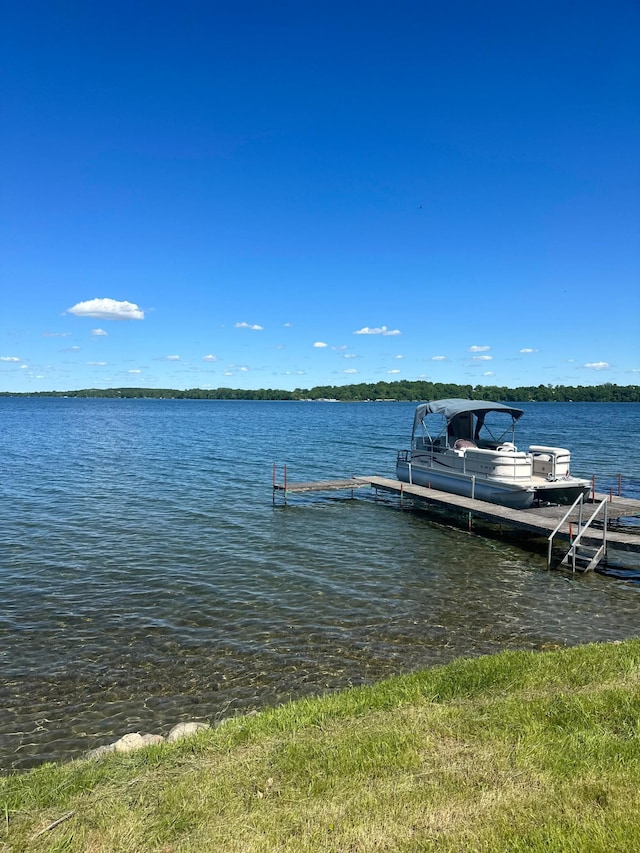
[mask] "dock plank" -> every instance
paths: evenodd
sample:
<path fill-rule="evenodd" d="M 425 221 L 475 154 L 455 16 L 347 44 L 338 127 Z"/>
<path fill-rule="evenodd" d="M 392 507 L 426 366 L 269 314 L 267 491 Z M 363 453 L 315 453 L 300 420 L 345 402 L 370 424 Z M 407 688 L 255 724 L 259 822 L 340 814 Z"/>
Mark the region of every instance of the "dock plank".
<path fill-rule="evenodd" d="M 325 491 L 351 489 L 362 488 L 369 485 L 369 481 L 361 481 L 357 478 L 352 478 L 348 479 L 341 479 L 321 481 L 274 483 L 273 488 L 277 491 L 284 491 L 292 493 L 315 491 Z"/>

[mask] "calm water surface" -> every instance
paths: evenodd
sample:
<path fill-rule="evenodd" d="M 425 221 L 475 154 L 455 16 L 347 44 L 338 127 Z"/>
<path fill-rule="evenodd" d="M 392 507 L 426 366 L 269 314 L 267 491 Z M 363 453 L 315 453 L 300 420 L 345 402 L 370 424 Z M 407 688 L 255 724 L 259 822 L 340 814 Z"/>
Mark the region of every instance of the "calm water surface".
<path fill-rule="evenodd" d="M 288 507 L 271 507 L 272 462 L 287 463 L 291 479 L 332 478 L 364 473 L 393 476 L 396 450 L 408 444 L 414 405 L 0 398 L 0 432 L 4 457 L 0 511 L 0 769 L 25 768 L 41 762 L 75 757 L 130 730 L 165 733 L 177 722 L 188 719 L 209 720 L 450 660 L 510 648 L 534 648 L 637 636 L 640 623 L 640 587 L 601 575 L 571 577 L 546 570 L 545 558 L 508 544 L 470 535 L 360 493 L 356 501 L 333 495 L 295 498 Z M 624 493 L 640 497 L 640 404 L 529 404 L 519 427 L 519 446 L 543 442 L 572 448 L 574 474 L 596 475 L 598 489 L 608 489 L 622 472 Z"/>

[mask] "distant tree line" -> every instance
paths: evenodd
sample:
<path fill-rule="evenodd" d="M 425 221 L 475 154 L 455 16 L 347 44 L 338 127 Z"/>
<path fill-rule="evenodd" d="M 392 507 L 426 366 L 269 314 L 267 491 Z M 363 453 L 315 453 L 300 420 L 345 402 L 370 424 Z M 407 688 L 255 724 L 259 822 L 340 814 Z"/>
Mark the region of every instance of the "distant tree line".
<path fill-rule="evenodd" d="M 451 397 L 506 402 L 640 402 L 640 385 L 620 386 L 614 383 L 605 383 L 593 386 L 554 386 L 550 385 L 522 386 L 511 388 L 504 386 L 478 386 L 401 380 L 392 382 L 366 383 L 336 386 L 330 385 L 290 391 L 271 389 L 248 390 L 227 388 L 178 390 L 174 389 L 138 388 L 88 389 L 72 391 L 56 391 L 15 394 L 0 391 L 0 396 L 26 396 L 104 398 L 130 398 L 291 401 L 329 399 L 344 402 L 375 401 L 421 401 Z"/>

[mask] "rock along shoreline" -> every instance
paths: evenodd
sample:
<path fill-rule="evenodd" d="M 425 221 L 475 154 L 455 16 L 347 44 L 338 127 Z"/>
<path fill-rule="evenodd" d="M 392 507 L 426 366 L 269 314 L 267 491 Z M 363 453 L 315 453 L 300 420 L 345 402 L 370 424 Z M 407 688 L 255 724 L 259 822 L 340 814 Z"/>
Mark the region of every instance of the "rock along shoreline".
<path fill-rule="evenodd" d="M 202 730 L 211 728 L 210 723 L 191 721 L 179 723 L 172 728 L 165 738 L 161 735 L 136 732 L 127 733 L 111 744 L 103 745 L 89 751 L 84 757 L 89 760 L 97 760 L 111 753 L 128 753 L 152 745 L 164 743 L 172 743 L 194 735 Z"/>

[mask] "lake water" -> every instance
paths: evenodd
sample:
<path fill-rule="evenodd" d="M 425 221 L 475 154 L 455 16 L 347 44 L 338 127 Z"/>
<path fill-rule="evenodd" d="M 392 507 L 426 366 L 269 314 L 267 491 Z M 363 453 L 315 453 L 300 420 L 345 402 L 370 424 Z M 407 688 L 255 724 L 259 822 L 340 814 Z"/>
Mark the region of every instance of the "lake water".
<path fill-rule="evenodd" d="M 619 639 L 639 634 L 640 587 L 596 574 L 571 576 L 546 570 L 546 558 L 506 543 L 475 536 L 358 491 L 355 501 L 334 493 L 292 498 L 288 507 L 272 506 L 272 465 L 287 463 L 289 479 L 305 480 L 367 474 L 394 475 L 396 449 L 408 446 L 414 403 L 358 404 L 32 398 L 0 398 L 0 434 L 3 458 L 0 515 L 0 769 L 25 768 L 46 760 L 69 759 L 133 730 L 166 734 L 175 723 L 190 719 L 214 721 L 233 714 L 448 661 L 456 656 Z M 640 497 L 640 404 L 528 404 L 517 435 L 521 448 L 533 442 L 570 447 L 573 474 L 596 477 L 598 490 L 615 487 L 622 472 L 624 494 Z"/>

